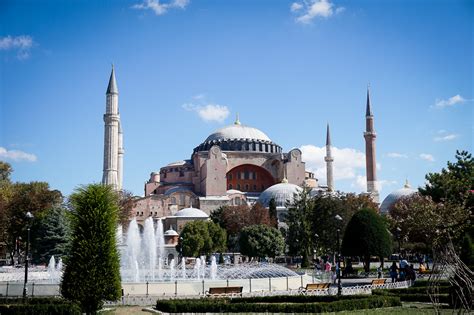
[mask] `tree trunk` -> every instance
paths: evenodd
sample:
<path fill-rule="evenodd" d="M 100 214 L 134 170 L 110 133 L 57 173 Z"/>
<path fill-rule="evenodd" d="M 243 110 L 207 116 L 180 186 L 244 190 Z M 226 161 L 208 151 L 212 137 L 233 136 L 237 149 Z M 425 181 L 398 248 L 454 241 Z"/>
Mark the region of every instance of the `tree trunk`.
<path fill-rule="evenodd" d="M 366 272 L 370 272 L 370 255 L 366 255 L 368 256 L 365 256 L 365 270 Z"/>
<path fill-rule="evenodd" d="M 380 256 L 380 265 L 383 270 L 384 267 L 384 257 L 382 256 Z"/>

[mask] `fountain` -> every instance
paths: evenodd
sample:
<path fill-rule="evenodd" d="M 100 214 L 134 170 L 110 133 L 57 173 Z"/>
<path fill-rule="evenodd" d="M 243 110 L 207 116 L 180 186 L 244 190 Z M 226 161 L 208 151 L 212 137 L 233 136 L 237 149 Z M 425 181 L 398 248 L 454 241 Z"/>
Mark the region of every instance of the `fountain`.
<path fill-rule="evenodd" d="M 210 275 L 210 279 L 215 280 L 217 275 L 217 268 L 216 257 L 214 256 L 212 256 L 211 260 Z"/>

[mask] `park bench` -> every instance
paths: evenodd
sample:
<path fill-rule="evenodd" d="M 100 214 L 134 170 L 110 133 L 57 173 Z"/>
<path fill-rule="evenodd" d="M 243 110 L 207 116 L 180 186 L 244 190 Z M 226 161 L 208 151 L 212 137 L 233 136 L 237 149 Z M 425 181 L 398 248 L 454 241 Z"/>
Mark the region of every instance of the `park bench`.
<path fill-rule="evenodd" d="M 241 286 L 237 286 L 233 287 L 212 287 L 208 289 L 210 290 L 206 292 L 206 296 L 236 296 L 234 295 L 242 296 L 242 291 L 243 287 Z"/>
<path fill-rule="evenodd" d="M 387 279 L 386 279 L 380 278 L 382 279 L 376 279 L 372 280 L 372 281 L 371 285 L 374 286 L 380 286 L 385 284 Z"/>
<path fill-rule="evenodd" d="M 305 294 L 309 292 L 322 291 L 327 291 L 329 294 L 329 291 L 330 283 L 308 283 L 304 289 L 304 287 L 300 287 L 299 292 L 303 294 Z"/>

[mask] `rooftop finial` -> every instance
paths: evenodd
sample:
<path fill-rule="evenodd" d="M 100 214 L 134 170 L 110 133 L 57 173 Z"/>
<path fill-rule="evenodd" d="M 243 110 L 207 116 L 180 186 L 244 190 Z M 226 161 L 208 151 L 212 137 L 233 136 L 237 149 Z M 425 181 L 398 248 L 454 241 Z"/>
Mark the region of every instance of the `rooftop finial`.
<path fill-rule="evenodd" d="M 408 179 L 406 179 L 405 183 L 404 188 L 411 188 L 411 186 L 408 181 Z"/>
<path fill-rule="evenodd" d="M 239 119 L 239 113 L 236 114 L 236 119 L 234 123 L 236 125 L 241 125 L 241 123 Z"/>
<path fill-rule="evenodd" d="M 283 172 L 284 174 L 282 175 L 284 175 L 282 180 L 281 183 L 288 183 L 287 177 L 286 174 L 286 168 L 284 168 Z"/>

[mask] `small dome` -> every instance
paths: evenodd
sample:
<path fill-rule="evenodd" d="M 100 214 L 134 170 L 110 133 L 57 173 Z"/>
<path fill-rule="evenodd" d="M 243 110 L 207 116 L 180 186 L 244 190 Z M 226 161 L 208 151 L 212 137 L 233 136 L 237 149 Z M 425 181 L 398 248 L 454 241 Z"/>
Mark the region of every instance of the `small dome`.
<path fill-rule="evenodd" d="M 168 237 L 174 236 L 178 236 L 178 233 L 174 230 L 173 229 L 171 226 L 170 229 L 167 230 L 164 234 L 164 236 L 170 236 Z"/>
<path fill-rule="evenodd" d="M 185 208 L 181 210 L 180 210 L 174 215 L 175 217 L 190 218 L 207 218 L 209 217 L 206 213 L 199 209 L 190 207 L 192 208 Z"/>
<path fill-rule="evenodd" d="M 286 182 L 281 182 L 283 183 L 276 184 L 268 188 L 260 194 L 258 201 L 261 204 L 265 207 L 268 207 L 271 199 L 274 199 L 277 207 L 286 207 L 287 202 L 292 203 L 294 199 L 294 195 L 302 191 L 302 188 L 297 185 Z"/>
<path fill-rule="evenodd" d="M 222 128 L 216 131 L 207 137 L 207 139 L 203 142 L 209 142 L 214 140 L 235 139 L 242 139 L 259 140 L 269 142 L 271 142 L 270 138 L 264 133 L 258 129 L 251 127 L 239 124 L 235 123 L 237 124 L 230 125 Z"/>
<path fill-rule="evenodd" d="M 417 190 L 411 188 L 407 181 L 403 188 L 394 191 L 387 196 L 383 201 L 380 207 L 380 212 L 383 213 L 388 213 L 391 207 L 397 203 L 397 202 L 403 198 L 410 196 L 418 192 L 417 191 Z"/>

